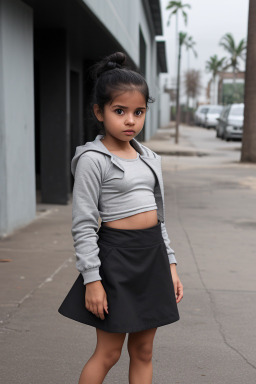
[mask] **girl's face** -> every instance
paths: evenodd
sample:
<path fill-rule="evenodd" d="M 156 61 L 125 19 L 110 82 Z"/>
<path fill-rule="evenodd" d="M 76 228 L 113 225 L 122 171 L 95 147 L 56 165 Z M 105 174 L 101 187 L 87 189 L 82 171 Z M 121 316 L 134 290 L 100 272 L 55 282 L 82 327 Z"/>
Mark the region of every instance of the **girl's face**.
<path fill-rule="evenodd" d="M 106 133 L 106 137 L 109 136 L 122 141 L 129 141 L 138 134 L 143 129 L 146 112 L 146 104 L 145 97 L 138 90 L 132 90 L 115 95 L 112 101 L 104 105 L 104 109 L 102 112 L 97 104 L 94 105 L 94 112 L 97 118 L 101 122 L 103 122 Z"/>

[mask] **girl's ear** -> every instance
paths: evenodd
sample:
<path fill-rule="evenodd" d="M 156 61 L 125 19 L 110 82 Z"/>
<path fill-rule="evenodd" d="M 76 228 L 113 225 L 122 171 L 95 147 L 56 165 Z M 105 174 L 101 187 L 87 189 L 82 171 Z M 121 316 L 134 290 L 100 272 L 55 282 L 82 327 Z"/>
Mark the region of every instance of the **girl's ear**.
<path fill-rule="evenodd" d="M 93 110 L 96 117 L 98 121 L 103 122 L 103 114 L 98 104 L 94 104 L 93 106 Z"/>

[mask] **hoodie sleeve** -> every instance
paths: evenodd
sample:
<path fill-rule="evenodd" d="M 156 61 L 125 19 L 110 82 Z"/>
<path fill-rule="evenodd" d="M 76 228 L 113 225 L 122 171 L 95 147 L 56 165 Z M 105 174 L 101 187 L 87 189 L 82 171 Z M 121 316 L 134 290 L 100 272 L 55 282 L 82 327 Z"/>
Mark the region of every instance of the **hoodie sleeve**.
<path fill-rule="evenodd" d="M 82 275 L 84 280 L 84 284 L 95 281 L 100 280 L 99 268 L 101 264 L 100 260 L 98 256 L 99 250 L 97 243 L 99 236 L 97 235 L 99 214 L 98 209 L 98 203 L 101 186 L 101 173 L 95 162 L 89 155 L 85 153 L 79 158 L 74 175 L 75 178 L 73 190 L 72 215 L 72 230 L 71 230 L 74 242 L 74 246 L 76 255 L 76 266 L 78 270 Z"/>
<path fill-rule="evenodd" d="M 160 166 L 160 175 L 162 184 L 163 196 L 162 195 L 163 203 L 163 211 L 164 209 L 163 216 L 161 222 L 161 229 L 162 235 L 166 248 L 168 256 L 169 262 L 169 264 L 173 264 L 174 262 L 177 266 L 177 262 L 175 257 L 175 253 L 173 249 L 170 246 L 171 241 L 170 240 L 166 229 L 164 217 L 165 215 L 165 206 L 164 199 L 165 201 L 164 192 L 164 186 L 162 168 L 162 159 L 161 157 Z M 158 199 L 161 199 L 161 193 L 160 188 L 156 194 Z"/>
<path fill-rule="evenodd" d="M 166 227 L 164 222 L 161 222 L 162 237 L 163 237 L 165 243 L 168 256 L 169 260 L 169 264 L 175 263 L 177 266 L 177 260 L 176 262 L 175 254 L 174 250 L 170 247 L 170 240 L 167 233 Z"/>

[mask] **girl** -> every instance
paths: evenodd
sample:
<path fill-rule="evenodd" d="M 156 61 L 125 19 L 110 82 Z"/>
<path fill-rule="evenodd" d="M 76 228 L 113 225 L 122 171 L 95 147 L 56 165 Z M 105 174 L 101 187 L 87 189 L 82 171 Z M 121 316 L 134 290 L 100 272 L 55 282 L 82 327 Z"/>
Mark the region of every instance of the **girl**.
<path fill-rule="evenodd" d="M 141 75 L 125 66 L 126 55 L 119 52 L 105 58 L 93 68 L 95 81 L 93 96 L 93 112 L 101 127 L 101 133 L 96 136 L 95 140 L 78 147 L 70 168 L 75 178 L 73 193 L 72 218 L 72 232 L 76 254 L 76 266 L 80 273 L 58 311 L 65 316 L 96 328 L 97 343 L 94 353 L 84 366 L 78 384 L 98 384 L 102 383 L 108 371 L 119 359 L 126 334 L 129 333 L 127 346 L 130 358 L 129 384 L 152 384 L 152 357 L 153 341 L 157 327 L 177 321 L 179 317 L 177 306 L 183 296 L 183 287 L 176 271 L 176 260 L 166 230 L 164 218 L 164 195 L 161 165 L 161 157 L 134 139 L 143 128 L 148 103 L 152 101 L 149 95 L 147 83 Z M 100 216 L 102 224 L 98 230 L 98 220 Z"/>

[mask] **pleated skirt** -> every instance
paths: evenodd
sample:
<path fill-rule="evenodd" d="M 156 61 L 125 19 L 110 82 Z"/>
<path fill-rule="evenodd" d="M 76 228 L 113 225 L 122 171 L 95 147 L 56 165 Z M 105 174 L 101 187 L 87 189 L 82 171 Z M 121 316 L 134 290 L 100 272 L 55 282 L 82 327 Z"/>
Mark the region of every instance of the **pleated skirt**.
<path fill-rule="evenodd" d="M 121 333 L 132 333 L 169 324 L 179 320 L 179 316 L 166 247 L 161 232 L 161 224 L 159 220 L 157 225 L 144 229 L 118 229 L 105 226 L 101 226 L 98 232 L 99 257 L 101 262 L 99 272 L 102 279 L 101 282 L 107 294 L 108 314 L 104 312 L 105 318 L 103 321 L 85 308 L 85 293 L 86 287 L 83 283 L 83 278 L 80 273 L 58 310 L 63 316 L 108 332 Z"/>

